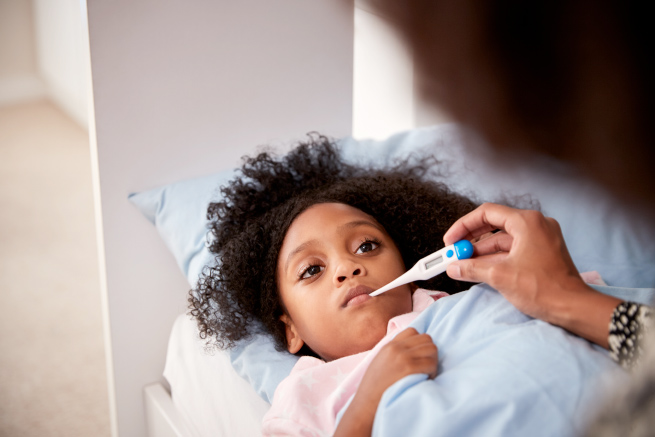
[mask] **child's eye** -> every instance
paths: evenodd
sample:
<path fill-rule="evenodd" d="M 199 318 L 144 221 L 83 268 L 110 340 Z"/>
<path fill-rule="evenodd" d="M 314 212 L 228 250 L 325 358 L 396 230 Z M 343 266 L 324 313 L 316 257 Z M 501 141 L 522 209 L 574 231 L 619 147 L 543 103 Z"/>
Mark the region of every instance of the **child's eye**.
<path fill-rule="evenodd" d="M 380 246 L 380 242 L 371 240 L 367 240 L 361 244 L 360 245 L 355 253 L 358 254 L 364 253 L 372 251 L 376 249 Z"/>
<path fill-rule="evenodd" d="M 300 279 L 308 279 L 318 274 L 322 271 L 323 271 L 324 267 L 317 265 L 311 265 L 302 270 L 299 276 Z"/>

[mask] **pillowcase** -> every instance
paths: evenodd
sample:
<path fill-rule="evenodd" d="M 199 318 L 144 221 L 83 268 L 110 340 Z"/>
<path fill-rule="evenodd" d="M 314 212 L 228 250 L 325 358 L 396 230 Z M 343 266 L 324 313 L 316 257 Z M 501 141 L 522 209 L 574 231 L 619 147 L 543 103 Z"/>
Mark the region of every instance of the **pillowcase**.
<path fill-rule="evenodd" d="M 433 177 L 444 182 L 454 190 L 478 201 L 518 201 L 528 206 L 537 201 L 545 215 L 558 219 L 573 260 L 580 271 L 597 270 L 610 286 L 647 288 L 655 286 L 655 233 L 649 224 L 623 211 L 616 200 L 566 166 L 544 157 L 524 158 L 519 166 L 492 162 L 491 157 L 475 147 L 461 147 L 466 135 L 456 126 L 448 124 L 399 133 L 384 141 L 341 139 L 338 144 L 346 162 L 363 165 L 388 166 L 399 160 L 419 160 L 428 155 L 434 155 L 440 163 Z M 199 178 L 178 182 L 151 190 L 130 194 L 129 199 L 154 225 L 193 288 L 203 268 L 215 262 L 206 245 L 207 229 L 206 210 L 209 203 L 220 198 L 220 187 L 236 174 L 231 170 Z M 271 341 L 266 335 L 257 335 L 251 343 L 244 343 L 229 352 L 234 370 L 251 383 L 260 396 L 270 402 L 279 381 L 287 376 L 297 357 L 275 350 Z"/>
<path fill-rule="evenodd" d="M 208 204 L 214 199 L 220 198 L 220 186 L 225 185 L 235 174 L 235 170 L 227 170 L 212 175 L 178 182 L 161 187 L 137 193 L 130 194 L 128 198 L 155 227 L 166 245 L 173 255 L 179 267 L 192 287 L 194 287 L 204 267 L 213 263 L 213 257 L 207 248 L 207 220 L 206 216 Z"/>
<path fill-rule="evenodd" d="M 271 406 L 258 395 L 247 381 L 239 377 L 231 364 L 229 354 L 224 351 L 213 351 L 209 354 L 205 348 L 205 341 L 198 337 L 197 323 L 186 314 L 180 314 L 174 323 L 170 334 L 166 355 L 166 363 L 163 374 L 171 388 L 173 403 L 194 436 L 261 436 L 261 425 L 263 416 Z"/>

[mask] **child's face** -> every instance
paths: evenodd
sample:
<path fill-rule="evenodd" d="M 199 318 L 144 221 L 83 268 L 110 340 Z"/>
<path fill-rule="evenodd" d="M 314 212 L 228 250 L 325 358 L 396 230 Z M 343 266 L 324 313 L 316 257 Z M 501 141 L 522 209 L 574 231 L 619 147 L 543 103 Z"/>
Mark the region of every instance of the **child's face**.
<path fill-rule="evenodd" d="M 344 204 L 326 203 L 311 206 L 293 221 L 284 239 L 278 260 L 277 271 L 278 288 L 287 313 L 281 318 L 286 324 L 287 339 L 290 353 L 296 353 L 305 343 L 325 360 L 331 360 L 371 349 L 386 333 L 388 321 L 395 316 L 412 311 L 412 287 L 407 284 L 372 298 L 367 294 L 381 287 L 405 272 L 405 267 L 399 251 L 382 226 L 373 218 L 360 210 Z"/>

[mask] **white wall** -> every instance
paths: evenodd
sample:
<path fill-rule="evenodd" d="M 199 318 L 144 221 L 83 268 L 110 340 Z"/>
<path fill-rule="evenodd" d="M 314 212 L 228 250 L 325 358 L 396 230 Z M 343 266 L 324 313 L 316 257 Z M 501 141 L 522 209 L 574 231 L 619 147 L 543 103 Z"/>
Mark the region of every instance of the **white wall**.
<path fill-rule="evenodd" d="M 46 86 L 46 94 L 70 116 L 82 126 L 88 127 L 89 56 L 88 49 L 88 34 L 86 30 L 85 2 L 78 0 L 33 0 L 36 47 L 39 73 Z"/>
<path fill-rule="evenodd" d="M 353 136 L 357 138 L 368 138 L 383 139 L 396 132 L 415 127 L 413 69 L 411 57 L 389 24 L 381 17 L 361 7 L 356 7 L 355 12 L 353 125 Z"/>
<path fill-rule="evenodd" d="M 8 105 L 43 98 L 49 98 L 84 128 L 88 127 L 88 108 L 89 68 L 88 35 L 86 28 L 85 2 L 78 0 L 0 0 L 0 105 Z"/>
<path fill-rule="evenodd" d="M 142 387 L 161 379 L 168 336 L 175 317 L 185 310 L 188 285 L 155 230 L 127 200 L 128 193 L 237 166 L 242 155 L 251 153 L 261 144 L 287 142 L 314 130 L 337 137 L 350 134 L 352 125 L 353 4 L 342 0 L 138 0 L 88 1 L 88 15 L 93 81 L 94 116 L 90 125 L 95 176 L 104 297 L 106 305 L 109 365 L 115 430 L 121 437 L 146 435 Z"/>
<path fill-rule="evenodd" d="M 0 0 L 0 105 L 8 105 L 44 97 L 46 93 L 45 85 L 39 76 L 37 62 L 32 0 Z"/>
<path fill-rule="evenodd" d="M 375 0 L 356 0 L 355 6 L 354 75 L 353 136 L 357 138 L 368 138 L 383 139 L 399 131 L 451 121 L 449 117 L 432 104 L 428 105 L 422 101 L 417 88 L 412 56 L 393 28 L 384 17 L 378 14 L 374 5 Z"/>
<path fill-rule="evenodd" d="M 0 105 L 46 97 L 50 98 L 82 126 L 88 126 L 88 106 L 89 68 L 88 35 L 86 28 L 86 2 L 77 0 L 1 0 L 0 5 Z M 412 59 L 390 25 L 369 6 L 367 0 L 357 0 L 355 9 L 353 135 L 359 138 L 384 138 L 398 131 L 447 121 L 447 117 L 431 107 L 424 105 L 415 94 Z"/>

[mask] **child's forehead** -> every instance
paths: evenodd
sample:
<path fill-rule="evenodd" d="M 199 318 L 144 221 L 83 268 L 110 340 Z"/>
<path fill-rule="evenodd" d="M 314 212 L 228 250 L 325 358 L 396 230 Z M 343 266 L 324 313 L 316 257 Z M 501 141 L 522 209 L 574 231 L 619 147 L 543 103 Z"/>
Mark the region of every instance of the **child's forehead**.
<path fill-rule="evenodd" d="M 377 231 L 386 236 L 388 235 L 383 226 L 372 216 L 355 207 L 341 203 L 319 203 L 307 208 L 295 218 L 287 230 L 282 246 L 283 252 L 299 245 L 305 245 L 310 241 L 317 243 L 324 241 L 331 241 L 335 236 L 344 235 L 353 229 L 360 228 L 373 232 Z"/>
<path fill-rule="evenodd" d="M 347 204 L 334 202 L 336 203 L 320 203 L 310 206 L 297 216 L 292 223 L 289 229 L 294 228 L 310 227 L 314 229 L 317 225 L 321 225 L 339 230 L 345 230 L 360 225 L 370 225 L 384 231 L 384 227 L 372 216 L 357 208 Z"/>

